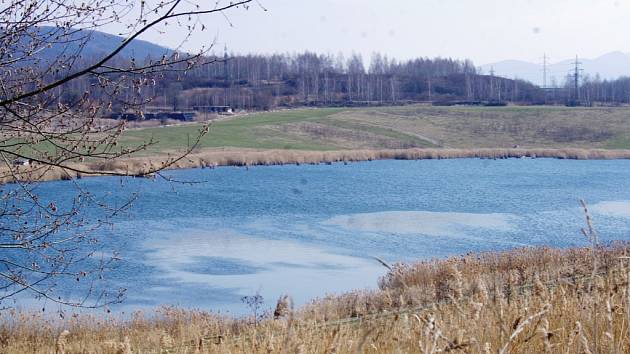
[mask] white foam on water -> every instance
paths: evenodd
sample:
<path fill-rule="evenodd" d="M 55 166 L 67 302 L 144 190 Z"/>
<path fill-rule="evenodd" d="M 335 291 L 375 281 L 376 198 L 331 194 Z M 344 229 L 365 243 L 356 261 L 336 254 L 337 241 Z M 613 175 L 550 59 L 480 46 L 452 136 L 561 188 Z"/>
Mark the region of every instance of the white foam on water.
<path fill-rule="evenodd" d="M 617 217 L 630 218 L 630 201 L 604 201 L 593 205 L 588 208 L 594 213 L 599 214 L 613 216 Z"/>
<path fill-rule="evenodd" d="M 444 212 L 410 211 L 391 211 L 384 212 L 356 214 L 336 216 L 324 222 L 325 225 L 335 226 L 354 231 L 401 234 L 407 234 L 437 236 L 454 236 L 459 235 L 467 229 L 484 229 L 492 231 L 513 231 L 512 221 L 516 218 L 514 215 L 497 213 L 486 214 Z"/>

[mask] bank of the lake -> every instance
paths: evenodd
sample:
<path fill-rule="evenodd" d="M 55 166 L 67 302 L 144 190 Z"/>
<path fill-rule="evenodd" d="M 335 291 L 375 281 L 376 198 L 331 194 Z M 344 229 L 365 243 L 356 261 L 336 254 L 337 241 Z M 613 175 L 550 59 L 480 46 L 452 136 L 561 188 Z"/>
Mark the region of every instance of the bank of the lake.
<path fill-rule="evenodd" d="M 546 248 L 520 249 L 511 252 L 474 254 L 446 259 L 397 265 L 381 280 L 379 289 L 374 291 L 356 291 L 320 299 L 302 307 L 293 307 L 289 297 L 281 297 L 272 311 L 238 317 L 225 316 L 171 307 L 135 313 L 130 320 L 104 314 L 70 316 L 70 312 L 52 321 L 41 313 L 8 311 L 1 312 L 2 353 L 56 353 L 60 354 L 81 353 L 127 354 L 138 353 L 392 353 L 402 352 L 505 353 L 579 353 L 583 352 L 620 353 L 630 350 L 630 337 L 627 333 L 630 314 L 628 264 L 622 261 L 630 251 L 626 244 L 593 250 L 585 248 L 563 250 Z"/>
<path fill-rule="evenodd" d="M 0 172 L 0 183 L 10 183 L 16 180 L 26 180 L 45 181 L 71 179 L 95 176 L 152 176 L 154 172 L 164 170 L 198 168 L 212 168 L 224 166 L 237 166 L 241 167 L 258 166 L 331 163 L 382 160 L 412 160 L 476 158 L 487 159 L 532 158 L 546 158 L 580 160 L 601 160 L 630 159 L 630 150 L 587 149 L 571 148 L 514 148 L 447 149 L 443 148 L 377 149 L 320 151 L 271 149 L 273 150 L 224 148 L 218 149 L 206 149 L 185 154 L 159 155 L 111 160 L 96 161 L 87 163 L 64 163 L 65 168 L 44 166 L 35 162 L 27 166 L 14 166 L 12 171 L 5 169 Z"/>

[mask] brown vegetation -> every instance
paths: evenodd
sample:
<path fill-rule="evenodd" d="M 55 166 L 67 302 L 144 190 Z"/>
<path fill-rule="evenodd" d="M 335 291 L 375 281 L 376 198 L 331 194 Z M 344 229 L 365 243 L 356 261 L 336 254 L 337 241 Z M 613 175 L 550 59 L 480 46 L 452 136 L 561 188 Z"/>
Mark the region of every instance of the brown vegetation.
<path fill-rule="evenodd" d="M 349 111 L 331 118 L 338 122 L 355 125 L 365 124 L 386 129 L 391 129 L 408 134 L 415 134 L 431 138 L 441 147 L 464 148 L 504 148 L 516 145 L 526 148 L 627 148 L 621 141 L 630 134 L 628 126 L 628 111 L 627 107 L 609 108 L 575 108 L 544 106 L 534 106 L 530 107 L 514 106 L 493 108 L 471 107 L 435 107 L 415 105 L 402 107 L 388 107 Z"/>
<path fill-rule="evenodd" d="M 0 352 L 9 353 L 59 353 L 278 353 L 440 352 L 471 353 L 622 353 L 630 351 L 630 266 L 627 255 L 630 248 L 624 244 L 606 248 L 561 250 L 548 248 L 520 249 L 503 253 L 470 254 L 448 259 L 390 266 L 391 270 L 380 282 L 378 291 L 360 291 L 316 300 L 294 312 L 283 297 L 276 318 L 270 314 L 263 321 L 254 322 L 247 318 L 236 319 L 164 307 L 148 317 L 139 312 L 126 321 L 111 317 L 80 315 L 64 320 L 53 320 L 39 314 L 10 311 L 2 313 L 0 332 Z"/>
<path fill-rule="evenodd" d="M 280 150 L 231 149 L 206 149 L 192 153 L 168 167 L 173 169 L 190 168 L 212 168 L 220 166 L 243 166 L 297 164 L 314 164 L 325 163 L 366 161 L 390 159 L 405 160 L 438 159 L 471 158 L 499 159 L 514 158 L 548 158 L 584 160 L 593 159 L 630 159 L 630 150 L 578 149 L 574 148 L 558 149 L 522 149 L 518 148 L 510 149 L 469 149 L 413 148 L 411 149 L 399 149 L 322 151 Z M 94 175 L 124 175 L 133 176 L 142 175 L 161 166 L 170 157 L 166 156 L 121 159 L 70 165 L 78 170 L 92 170 L 94 174 L 86 175 L 69 169 L 53 168 L 47 169 L 42 177 L 37 180 L 53 180 L 78 178 Z M 30 176 L 29 171 L 38 166 L 33 165 L 16 168 L 16 175 Z M 7 183 L 12 182 L 11 177 L 7 176 L 0 183 Z"/>

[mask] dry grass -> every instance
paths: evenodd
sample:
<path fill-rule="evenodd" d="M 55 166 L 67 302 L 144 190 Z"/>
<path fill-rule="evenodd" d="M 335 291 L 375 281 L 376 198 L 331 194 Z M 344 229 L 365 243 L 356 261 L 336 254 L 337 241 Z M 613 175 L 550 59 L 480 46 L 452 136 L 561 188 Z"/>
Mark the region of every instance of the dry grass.
<path fill-rule="evenodd" d="M 200 143 L 201 148 L 236 148 L 334 151 L 341 150 L 407 148 L 508 148 L 518 145 L 525 148 L 545 148 L 630 149 L 630 126 L 628 122 L 629 107 L 607 108 L 576 108 L 541 106 L 529 107 L 435 107 L 420 105 L 350 109 L 320 108 L 261 113 L 229 118 L 214 123 L 208 134 Z M 187 146 L 188 139 L 197 135 L 201 125 L 195 124 L 186 124 L 180 126 L 164 128 L 130 129 L 120 138 L 120 146 L 135 147 L 139 142 L 152 140 L 155 144 L 142 153 L 144 157 Z"/>
<path fill-rule="evenodd" d="M 474 158 L 501 159 L 510 158 L 549 158 L 585 160 L 592 159 L 630 159 L 630 150 L 581 149 L 577 148 L 555 149 L 528 149 L 516 148 L 472 149 L 412 148 L 410 149 L 400 149 L 320 151 L 285 150 L 227 149 L 205 149 L 192 153 L 169 167 L 170 169 L 193 168 L 212 168 L 220 166 L 248 166 L 294 164 L 311 164 L 366 161 L 390 159 L 407 160 L 435 159 Z M 57 168 L 48 168 L 42 169 L 36 165 L 17 168 L 17 175 L 24 179 L 35 179 L 39 181 L 80 178 L 92 175 L 118 174 L 132 176 L 142 175 L 161 166 L 168 159 L 165 155 L 153 157 L 141 157 L 73 164 L 69 167 L 81 170 L 91 170 L 94 174 L 81 174 L 72 170 Z M 12 182 L 13 178 L 2 167 L 0 171 L 0 184 Z M 33 168 L 40 168 L 41 172 L 33 173 Z M 175 152 L 170 156 L 178 156 Z"/>
<path fill-rule="evenodd" d="M 406 265 L 395 265 L 387 276 L 381 279 L 379 291 L 350 293 L 316 300 L 300 309 L 293 311 L 278 319 L 269 317 L 255 325 L 246 318 L 236 319 L 169 308 L 160 309 L 149 318 L 138 312 L 128 322 L 110 318 L 79 316 L 64 320 L 47 320 L 40 315 L 4 311 L 0 337 L 0 353 L 50 353 L 54 352 L 77 353 L 374 353 L 440 352 L 471 353 L 624 353 L 630 352 L 630 265 L 626 257 L 630 248 L 627 244 L 610 247 L 597 249 L 598 271 L 593 278 L 593 254 L 591 249 L 562 250 L 545 248 L 521 249 L 503 253 L 471 254 L 444 260 L 435 260 Z"/>
<path fill-rule="evenodd" d="M 578 108 L 543 106 L 521 107 L 517 106 L 499 107 L 436 107 L 416 105 L 415 106 L 389 107 L 349 111 L 331 117 L 331 123 L 341 122 L 345 124 L 377 126 L 386 129 L 392 129 L 410 134 L 416 134 L 429 138 L 441 147 L 468 148 L 489 148 L 508 147 L 519 145 L 523 147 L 560 148 L 576 147 L 595 148 L 628 148 L 627 139 L 630 135 L 627 107 L 605 108 Z"/>

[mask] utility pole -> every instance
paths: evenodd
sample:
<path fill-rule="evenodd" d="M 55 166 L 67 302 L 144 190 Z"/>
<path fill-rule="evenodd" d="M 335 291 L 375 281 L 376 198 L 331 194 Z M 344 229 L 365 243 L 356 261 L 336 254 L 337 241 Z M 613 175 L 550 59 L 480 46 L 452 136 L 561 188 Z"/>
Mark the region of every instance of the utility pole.
<path fill-rule="evenodd" d="M 543 57 L 543 84 L 542 88 L 545 89 L 547 88 L 547 59 L 546 52 Z"/>
<path fill-rule="evenodd" d="M 578 57 L 576 54 L 576 58 L 574 64 L 573 62 L 574 66 L 575 64 L 573 77 L 574 79 L 574 83 L 575 97 L 576 103 L 579 102 L 580 98 L 579 87 L 579 82 L 580 70 L 581 72 L 580 66 L 582 63 L 578 61 Z"/>
<path fill-rule="evenodd" d="M 228 61 L 228 52 L 227 43 L 224 48 L 223 67 L 224 72 L 223 73 L 224 78 L 226 81 L 229 80 Z"/>
<path fill-rule="evenodd" d="M 491 67 L 490 74 L 490 100 L 494 100 L 494 78 L 495 72 L 493 67 Z"/>
<path fill-rule="evenodd" d="M 543 86 L 542 84 L 543 96 L 544 101 L 546 104 L 548 92 L 547 85 L 547 72 L 548 58 L 546 54 L 547 53 L 544 53 L 543 58 Z"/>

